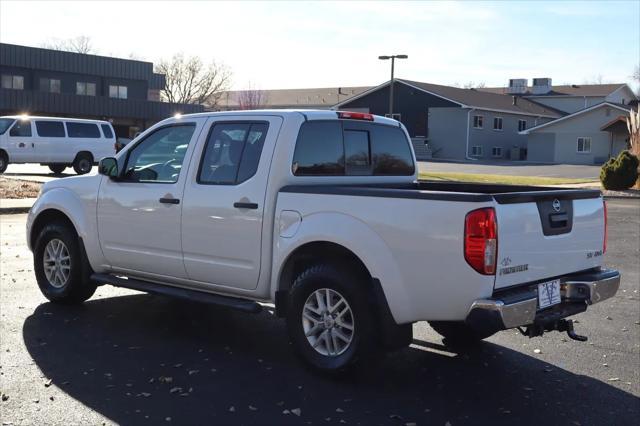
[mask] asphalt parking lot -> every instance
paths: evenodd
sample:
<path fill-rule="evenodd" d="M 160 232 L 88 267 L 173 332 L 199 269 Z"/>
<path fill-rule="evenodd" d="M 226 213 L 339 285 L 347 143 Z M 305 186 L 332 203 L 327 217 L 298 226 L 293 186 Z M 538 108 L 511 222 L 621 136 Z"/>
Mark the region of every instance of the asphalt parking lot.
<path fill-rule="evenodd" d="M 134 424 L 306 424 L 403 425 L 516 424 L 618 425 L 635 424 L 640 415 L 640 202 L 636 200 L 613 200 L 609 202 L 609 246 L 605 261 L 624 274 L 619 294 L 577 316 L 576 332 L 590 336 L 587 344 L 570 340 L 565 334 L 553 333 L 531 340 L 511 331 L 496 334 L 471 353 L 457 353 L 448 349 L 425 322 L 414 325 L 414 345 L 340 379 L 321 376 L 305 369 L 288 347 L 284 324 L 268 311 L 252 315 L 101 286 L 94 297 L 80 307 L 57 306 L 47 302 L 39 292 L 33 274 L 32 257 L 24 242 L 25 214 L 0 216 L 0 379 L 2 423 L 19 425 Z M 438 271 L 425 271 L 425 276 L 437 279 Z"/>

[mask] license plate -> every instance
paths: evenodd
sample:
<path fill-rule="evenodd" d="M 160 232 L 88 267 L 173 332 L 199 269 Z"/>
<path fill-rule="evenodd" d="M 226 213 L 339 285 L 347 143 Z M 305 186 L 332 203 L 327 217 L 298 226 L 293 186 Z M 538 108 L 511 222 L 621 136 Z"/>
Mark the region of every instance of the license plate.
<path fill-rule="evenodd" d="M 538 301 L 539 309 L 543 309 L 561 302 L 560 289 L 560 279 L 547 282 L 538 284 Z"/>

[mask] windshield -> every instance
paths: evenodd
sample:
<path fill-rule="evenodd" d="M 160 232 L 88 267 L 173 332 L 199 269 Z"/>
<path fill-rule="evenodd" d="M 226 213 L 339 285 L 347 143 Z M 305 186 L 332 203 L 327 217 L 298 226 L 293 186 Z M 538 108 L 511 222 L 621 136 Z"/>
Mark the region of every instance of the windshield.
<path fill-rule="evenodd" d="M 0 135 L 4 134 L 6 131 L 11 125 L 15 120 L 14 119 L 6 118 L 0 118 Z"/>

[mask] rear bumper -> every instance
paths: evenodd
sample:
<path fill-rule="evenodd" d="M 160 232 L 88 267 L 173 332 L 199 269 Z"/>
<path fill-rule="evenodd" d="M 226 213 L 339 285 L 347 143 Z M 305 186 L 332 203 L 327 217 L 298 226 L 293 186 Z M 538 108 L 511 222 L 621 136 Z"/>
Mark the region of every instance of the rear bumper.
<path fill-rule="evenodd" d="M 585 311 L 588 305 L 600 302 L 614 296 L 619 288 L 620 280 L 620 272 L 606 268 L 591 271 L 565 276 L 560 278 L 561 303 L 539 311 L 538 306 L 537 283 L 521 286 L 515 289 L 496 293 L 493 298 L 476 300 L 472 305 L 467 316 L 466 321 L 469 326 L 481 333 L 491 333 L 506 329 L 530 325 L 536 323 L 543 325 Z"/>

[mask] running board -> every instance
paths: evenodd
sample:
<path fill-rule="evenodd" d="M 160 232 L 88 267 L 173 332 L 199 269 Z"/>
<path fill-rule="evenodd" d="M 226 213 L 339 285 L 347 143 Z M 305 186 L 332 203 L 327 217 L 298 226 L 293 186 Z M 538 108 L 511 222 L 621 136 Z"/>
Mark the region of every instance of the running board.
<path fill-rule="evenodd" d="M 147 293 L 167 296 L 196 302 L 223 306 L 237 310 L 250 313 L 257 313 L 262 310 L 262 306 L 254 301 L 218 295 L 200 291 L 159 284 L 141 280 L 122 278 L 109 274 L 93 273 L 90 278 L 98 285 L 103 285 L 107 284 L 119 287 L 127 288 Z"/>

